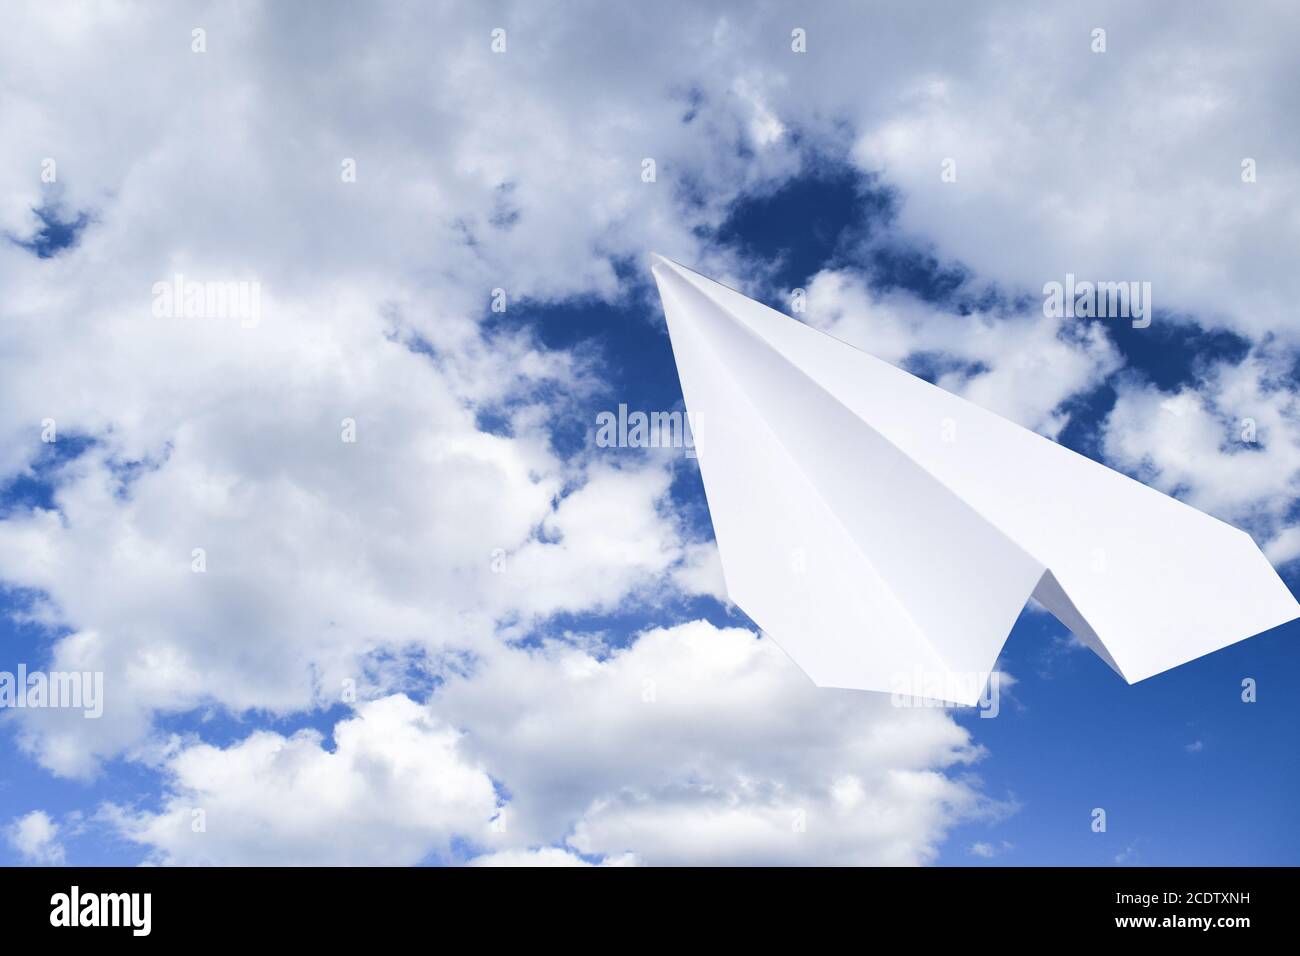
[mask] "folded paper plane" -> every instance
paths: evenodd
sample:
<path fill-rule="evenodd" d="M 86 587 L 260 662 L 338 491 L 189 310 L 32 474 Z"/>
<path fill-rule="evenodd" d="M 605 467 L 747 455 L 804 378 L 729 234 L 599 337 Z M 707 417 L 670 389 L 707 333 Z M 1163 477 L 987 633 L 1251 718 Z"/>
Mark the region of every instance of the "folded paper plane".
<path fill-rule="evenodd" d="M 696 425 L 695 445 L 729 597 L 820 686 L 911 694 L 973 706 L 1026 599 L 1034 597 L 1130 684 L 1297 618 L 1300 606 L 1248 534 L 658 255 L 652 267 L 662 299 L 687 409 Z"/>

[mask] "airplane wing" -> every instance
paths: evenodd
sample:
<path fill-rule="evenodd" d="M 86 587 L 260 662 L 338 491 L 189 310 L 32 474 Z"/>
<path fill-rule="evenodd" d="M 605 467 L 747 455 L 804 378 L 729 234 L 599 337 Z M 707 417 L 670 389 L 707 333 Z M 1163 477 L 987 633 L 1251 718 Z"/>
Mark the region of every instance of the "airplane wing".
<path fill-rule="evenodd" d="M 662 298 L 729 595 L 819 686 L 880 690 L 974 705 L 1026 600 L 1032 595 L 1130 684 L 1299 617 L 1300 606 L 1248 534 L 657 255 L 652 269 Z"/>

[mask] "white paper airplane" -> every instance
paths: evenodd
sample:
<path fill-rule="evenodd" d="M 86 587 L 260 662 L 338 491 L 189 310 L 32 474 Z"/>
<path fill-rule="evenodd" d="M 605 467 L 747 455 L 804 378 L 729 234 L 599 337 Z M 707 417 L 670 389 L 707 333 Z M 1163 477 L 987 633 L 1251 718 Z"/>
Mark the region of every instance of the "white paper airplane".
<path fill-rule="evenodd" d="M 912 694 L 975 705 L 1010 630 L 1031 595 L 1128 682 L 1136 682 L 1299 617 L 1300 606 L 1248 534 L 657 255 L 652 269 L 661 294 L 687 409 L 698 423 L 695 444 L 729 597 L 820 686 Z"/>

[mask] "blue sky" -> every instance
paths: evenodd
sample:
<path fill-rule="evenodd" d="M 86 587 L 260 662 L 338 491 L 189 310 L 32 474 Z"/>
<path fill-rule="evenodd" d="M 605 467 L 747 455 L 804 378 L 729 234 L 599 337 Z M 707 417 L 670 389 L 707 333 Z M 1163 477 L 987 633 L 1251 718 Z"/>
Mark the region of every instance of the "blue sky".
<path fill-rule="evenodd" d="M 322 7 L 309 31 L 276 7 L 242 18 L 209 4 L 54 20 L 38 3 L 22 9 L 23 31 L 0 31 L 0 237 L 0 666 L 104 671 L 108 705 L 100 722 L 50 712 L 0 713 L 0 863 L 584 863 L 1295 864 L 1300 861 L 1296 623 L 1129 687 L 1045 612 L 1024 612 L 999 663 L 1014 679 L 993 720 L 967 710 L 908 712 L 871 693 L 819 691 L 724 598 L 699 469 L 680 452 L 598 447 L 596 416 L 613 409 L 682 410 L 682 395 L 647 255 L 656 250 L 788 313 L 791 289 L 807 290 L 808 322 L 1251 532 L 1293 592 L 1300 592 L 1300 278 L 1285 257 L 1296 246 L 1293 80 L 1296 14 L 1278 6 L 1272 27 L 1211 7 L 1180 23 L 1112 2 L 1027 16 L 1012 4 L 953 5 L 943 21 L 831 2 L 791 18 L 781 7 L 570 12 L 501 1 L 461 12 L 392 1 L 357 13 Z M 1065 275 L 1153 281 L 1156 309 L 1150 328 L 1045 318 L 1040 288 Z M 260 316 L 159 314 L 151 288 L 179 272 L 195 282 L 259 282 Z M 492 53 L 489 30 L 505 23 L 510 50 Z M 790 49 L 791 25 L 807 29 L 807 54 Z M 1258 182 L 1241 177 L 1245 156 L 1259 159 Z M 39 440 L 46 418 L 58 421 L 57 443 Z M 1194 63 L 1196 82 L 1161 66 Z M 1260 440 L 1233 440 L 1248 417 Z M 1089 49 L 1099 22 L 1111 47 Z"/>

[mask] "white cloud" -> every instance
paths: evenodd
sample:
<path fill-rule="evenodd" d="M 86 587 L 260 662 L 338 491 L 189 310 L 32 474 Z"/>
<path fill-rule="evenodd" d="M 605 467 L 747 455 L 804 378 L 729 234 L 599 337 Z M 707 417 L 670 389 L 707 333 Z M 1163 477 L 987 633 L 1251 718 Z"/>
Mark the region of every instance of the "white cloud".
<path fill-rule="evenodd" d="M 657 506 L 668 494 L 671 472 L 654 465 L 619 468 L 599 463 L 588 470 L 587 483 L 570 494 L 542 521 L 541 535 L 530 539 L 505 558 L 500 577 L 502 588 L 510 588 L 510 603 L 540 616 L 564 610 L 613 609 L 624 596 L 643 583 L 656 581 L 685 555 L 676 521 L 659 513 Z"/>
<path fill-rule="evenodd" d="M 1108 460 L 1162 491 L 1178 495 L 1192 505 L 1252 531 L 1260 542 L 1270 542 L 1269 556 L 1280 562 L 1293 555 L 1295 532 L 1287 526 L 1290 504 L 1300 492 L 1300 399 L 1287 367 L 1286 355 L 1259 346 L 1238 363 L 1222 360 L 1207 366 L 1197 383 L 1169 393 L 1137 380 L 1120 384 L 1117 401 L 1103 425 L 1103 452 Z"/>
<path fill-rule="evenodd" d="M 709 541 L 689 544 L 685 547 L 681 564 L 672 571 L 673 579 L 684 593 L 707 595 L 724 604 L 729 603 L 719 554 L 715 542 Z"/>
<path fill-rule="evenodd" d="M 299 370 L 294 395 L 276 400 L 274 376 L 243 378 L 239 395 L 210 378 L 211 391 L 177 400 L 175 430 L 150 453 L 158 465 L 145 467 L 124 492 L 119 468 L 133 454 L 113 432 L 102 432 L 99 445 L 62 469 L 55 511 L 37 510 L 0 522 L 0 576 L 51 596 L 43 611 L 49 623 L 75 632 L 54 645 L 55 667 L 106 671 L 106 713 L 100 722 L 84 722 L 43 714 L 25 721 L 31 745 L 46 765 L 63 773 L 87 773 L 94 754 L 110 755 L 140 737 L 153 710 L 185 710 L 211 700 L 236 710 L 259 707 L 284 712 L 336 699 L 342 678 L 361 678 L 368 653 L 409 649 L 434 655 L 491 641 L 497 621 L 570 610 L 609 608 L 666 573 L 684 554 L 678 523 L 660 512 L 669 473 L 653 462 L 591 468 L 567 465 L 549 450 L 541 427 L 511 439 L 480 432 L 443 380 L 420 355 L 377 341 L 364 368 Z M 357 443 L 339 441 L 343 416 L 357 420 Z M 195 548 L 204 550 L 205 572 L 192 571 Z"/>
<path fill-rule="evenodd" d="M 1156 305 L 1256 333 L 1267 330 L 1293 336 L 1298 280 L 1284 253 L 1297 242 L 1295 130 L 1275 120 L 1294 111 L 1290 43 L 1298 14 L 1284 4 L 1269 4 L 1267 17 L 1244 19 L 1225 7 L 1202 3 L 1195 18 L 1170 19 L 1119 2 L 1027 12 L 1016 4 L 987 4 L 949 11 L 949 29 L 922 38 L 902 16 L 871 31 L 879 47 L 906 51 L 910 64 L 872 57 L 872 80 L 858 85 L 879 91 L 852 111 L 858 131 L 855 159 L 902 190 L 900 226 L 933 241 L 941 255 L 959 260 L 982 276 L 1031 293 L 1070 272 L 1089 279 L 1152 281 Z M 1091 52 L 1091 30 L 1101 24 L 1107 29 L 1107 52 Z M 1241 162 L 1248 156 L 1258 161 L 1258 182 L 1243 184 Z M 946 157 L 957 160 L 957 182 L 942 182 L 939 165 Z M 825 10 L 826 21 L 844 15 L 840 8 Z M 838 64 L 827 55 L 820 66 L 828 72 Z"/>
<path fill-rule="evenodd" d="M 1113 860 L 1116 865 L 1137 865 L 1141 855 L 1136 843 L 1130 843 L 1120 852 L 1114 856 Z"/>
<path fill-rule="evenodd" d="M 1269 542 L 1265 549 L 1266 556 L 1275 564 L 1280 566 L 1300 558 L 1300 526 L 1293 525 L 1283 530 Z"/>
<path fill-rule="evenodd" d="M 468 865 L 476 867 L 590 867 L 595 865 L 572 852 L 561 848 L 548 847 L 528 850 L 508 850 L 476 857 Z M 635 857 L 630 854 L 622 857 L 601 861 L 601 866 L 623 866 L 636 865 Z"/>
<path fill-rule="evenodd" d="M 56 472 L 55 511 L 16 512 L 0 523 L 0 579 L 43 595 L 33 615 L 62 634 L 52 653 L 58 667 L 105 670 L 109 708 L 100 722 L 72 721 L 66 714 L 22 714 L 22 742 L 51 771 L 82 776 L 146 738 L 155 715 L 209 705 L 289 713 L 336 700 L 341 680 L 373 678 L 375 656 L 416 655 L 432 672 L 495 639 L 503 621 L 517 633 L 543 614 L 613 609 L 629 597 L 678 584 L 712 589 L 663 504 L 671 463 L 656 458 L 590 467 L 591 455 L 561 458 L 550 445 L 548 426 L 592 386 L 600 362 L 581 350 L 547 349 L 523 333 L 479 329 L 493 289 L 506 290 L 510 310 L 571 295 L 625 296 L 612 262 L 649 248 L 698 249 L 694 226 L 717 224 L 745 185 L 792 171 L 792 153 L 772 142 L 744 160 L 734 150 L 761 104 L 755 97 L 704 103 L 690 131 L 681 124 L 686 89 L 651 88 L 620 68 L 644 52 L 640 31 L 604 36 L 583 69 L 618 63 L 619 84 L 591 84 L 555 67 L 574 63 L 557 40 L 558 22 L 517 7 L 507 56 L 489 52 L 487 15 L 472 13 L 449 33 L 431 11 L 397 5 L 320 23 L 312 44 L 288 44 L 281 10 L 203 8 L 209 52 L 190 52 L 193 13 L 179 8 L 58 18 L 36 4 L 25 13 L 24 39 L 0 37 L 0 74 L 11 106 L 0 120 L 0 228 L 23 237 L 36 228 L 31 209 L 50 199 L 95 215 L 77 247 L 40 263 L 18 245 L 0 243 L 4 336 L 0 357 L 0 475 L 31 474 L 43 420 L 53 419 L 62 442 L 89 435 L 95 446 Z M 233 320 L 153 318 L 152 286 L 179 273 L 197 281 L 258 280 L 263 314 L 254 329 Z M 706 160 L 699 205 L 680 202 L 680 177 Z M 509 436 L 480 431 L 477 411 L 507 409 Z M 640 182 L 641 158 L 657 157 L 664 181 Z M 58 184 L 42 186 L 40 160 L 57 159 Z M 340 162 L 357 159 L 357 182 L 341 182 Z M 339 440 L 344 418 L 356 420 L 356 444 Z M 193 549 L 205 549 L 207 572 L 190 573 Z M 438 35 L 439 57 L 411 38 Z"/>
<path fill-rule="evenodd" d="M 614 856 L 631 852 L 647 864 L 750 863 L 920 863 L 932 859 L 947 828 L 957 820 L 1001 811 L 960 774 L 982 754 L 967 732 L 940 710 L 893 708 L 887 696 L 815 689 L 772 642 L 739 628 L 720 629 L 699 621 L 643 634 L 631 646 L 602 657 L 563 643 L 496 653 L 479 671 L 438 691 L 430 705 L 438 715 L 467 731 L 466 744 L 511 794 L 508 839 L 530 846 L 563 840 L 585 855 Z"/>
<path fill-rule="evenodd" d="M 1009 851 L 1014 848 L 1012 844 L 1004 840 L 997 843 L 982 841 L 978 841 L 970 845 L 968 852 L 972 855 L 984 859 L 991 859 Z"/>
<path fill-rule="evenodd" d="M 773 645 L 744 629 L 721 629 L 699 621 L 644 634 L 629 647 L 601 655 L 558 641 L 533 649 L 501 649 L 480 663 L 480 670 L 437 690 L 426 709 L 399 695 L 367 703 L 335 728 L 333 753 L 310 730 L 288 737 L 262 730 L 225 749 L 191 742 L 161 756 L 169 792 L 159 813 L 111 807 L 106 814 L 125 836 L 150 848 L 152 859 L 168 863 L 415 863 L 437 853 L 444 860 L 453 839 L 475 849 L 468 861 L 476 865 L 527 865 L 759 863 L 922 863 L 932 859 L 947 829 L 959 820 L 995 816 L 1011 808 L 988 799 L 962 772 L 982 755 L 967 732 L 940 711 L 893 708 L 887 696 L 818 690 Z M 205 810 L 206 832 L 193 832 L 196 808 Z"/>
<path fill-rule="evenodd" d="M 155 861 L 183 865 L 411 865 L 433 853 L 447 855 L 453 837 L 486 832 L 498 806 L 493 784 L 485 770 L 466 757 L 461 736 L 403 695 L 360 704 L 355 715 L 334 726 L 334 750 L 325 749 L 320 734 L 303 730 L 290 737 L 262 730 L 225 749 L 201 743 L 185 746 L 165 761 L 170 791 L 159 813 L 109 806 L 104 813 L 125 837 L 150 847 Z"/>
<path fill-rule="evenodd" d="M 901 294 L 877 294 L 868 289 L 862 276 L 842 270 L 819 272 L 808 285 L 808 323 L 894 364 L 902 365 L 913 356 L 935 354 L 961 367 L 937 376 L 938 385 L 1019 423 L 1055 438 L 1069 418 L 1059 406 L 1066 400 L 1097 385 L 1121 366 L 1119 355 L 1098 324 L 1046 317 L 1038 309 L 1002 317 L 977 312 L 967 315 L 937 312 L 934 308 Z"/>
<path fill-rule="evenodd" d="M 41 865 L 62 865 L 65 861 L 65 849 L 59 838 L 60 827 L 44 810 L 34 810 L 16 819 L 6 828 L 5 837 L 25 862 Z"/>

